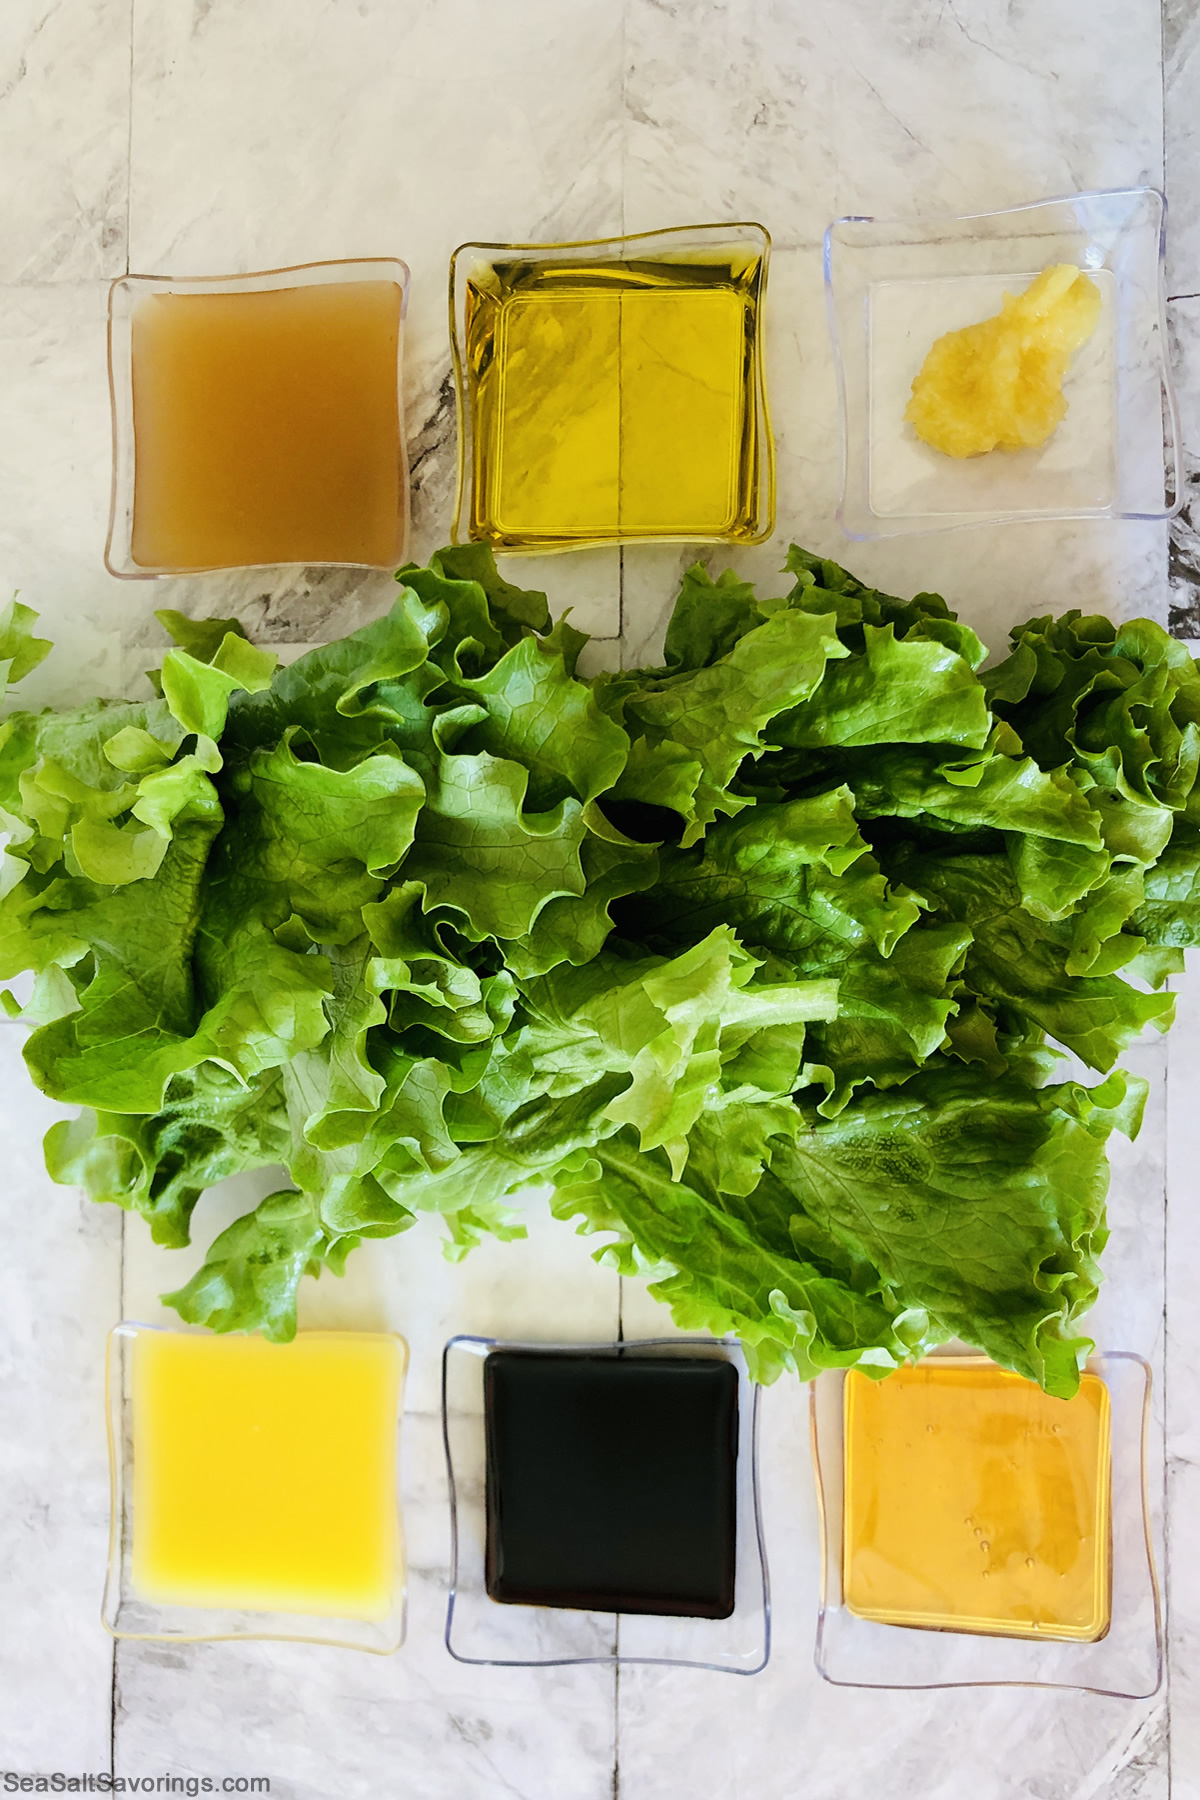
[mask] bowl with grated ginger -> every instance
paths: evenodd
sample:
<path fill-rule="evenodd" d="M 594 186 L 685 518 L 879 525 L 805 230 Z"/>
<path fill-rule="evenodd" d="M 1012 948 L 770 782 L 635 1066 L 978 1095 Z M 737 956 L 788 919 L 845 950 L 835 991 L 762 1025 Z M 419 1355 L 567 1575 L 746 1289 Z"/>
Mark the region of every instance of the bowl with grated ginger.
<path fill-rule="evenodd" d="M 1179 424 L 1167 350 L 1162 270 L 1165 200 L 1152 188 L 1072 195 L 967 218 L 895 224 L 864 217 L 840 218 L 825 236 L 826 301 L 840 391 L 843 471 L 839 518 L 847 537 L 867 539 L 1025 518 L 1098 517 L 1160 519 L 1174 516 L 1181 502 Z"/>

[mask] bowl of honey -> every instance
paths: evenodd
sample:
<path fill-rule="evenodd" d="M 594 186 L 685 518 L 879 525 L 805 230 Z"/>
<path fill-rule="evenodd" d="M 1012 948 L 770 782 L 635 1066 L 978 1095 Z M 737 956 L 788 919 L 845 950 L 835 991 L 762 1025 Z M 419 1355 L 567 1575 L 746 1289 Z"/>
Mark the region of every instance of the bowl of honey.
<path fill-rule="evenodd" d="M 1141 1358 L 1120 1351 L 1089 1357 L 1074 1396 L 1062 1399 L 976 1353 L 940 1352 L 886 1374 L 855 1369 L 822 1374 L 811 1388 L 812 1439 L 823 1539 L 822 1592 L 815 1649 L 818 1671 L 836 1685 L 922 1688 L 1003 1684 L 1070 1687 L 1134 1698 L 1155 1693 L 1162 1677 L 1162 1635 L 1146 1462 L 1151 1371 Z"/>

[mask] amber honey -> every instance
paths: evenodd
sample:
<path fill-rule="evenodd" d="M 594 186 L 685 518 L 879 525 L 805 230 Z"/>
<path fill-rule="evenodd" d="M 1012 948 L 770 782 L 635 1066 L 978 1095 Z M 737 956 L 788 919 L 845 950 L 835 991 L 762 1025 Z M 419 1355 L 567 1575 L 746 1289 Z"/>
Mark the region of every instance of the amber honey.
<path fill-rule="evenodd" d="M 164 571 L 279 563 L 340 563 L 393 567 L 402 557 L 407 486 L 397 381 L 403 292 L 394 280 L 370 279 L 237 292 L 145 293 L 135 303 L 131 320 L 134 453 L 132 560 L 139 568 Z"/>
<path fill-rule="evenodd" d="M 847 1376 L 844 1401 L 843 1595 L 847 1608 L 862 1617 L 890 1624 L 1012 1636 L 1094 1641 L 1109 1629 L 1111 1580 L 1110 1399 L 1103 1380 L 1085 1371 L 1077 1397 L 1068 1401 L 1048 1396 L 1033 1383 L 979 1359 L 933 1358 L 876 1382 L 854 1370 Z"/>

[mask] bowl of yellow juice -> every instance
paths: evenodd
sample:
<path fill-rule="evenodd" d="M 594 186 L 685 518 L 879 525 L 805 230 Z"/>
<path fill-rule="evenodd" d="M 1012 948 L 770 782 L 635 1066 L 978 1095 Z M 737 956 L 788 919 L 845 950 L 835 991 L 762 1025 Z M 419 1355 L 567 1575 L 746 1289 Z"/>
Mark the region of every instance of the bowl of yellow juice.
<path fill-rule="evenodd" d="M 103 1620 L 115 1636 L 192 1639 L 264 1637 L 317 1641 L 384 1652 L 398 1648 L 404 1634 L 404 1563 L 397 1485 L 397 1436 L 408 1350 L 392 1333 L 311 1330 L 280 1346 L 255 1335 L 222 1335 L 124 1323 L 111 1334 L 108 1371 L 113 1513 Z"/>
<path fill-rule="evenodd" d="M 1081 194 L 971 217 L 895 224 L 864 217 L 840 218 L 825 233 L 825 273 L 827 308 L 839 380 L 843 459 L 839 518 L 848 537 L 867 539 L 1010 520 L 1059 517 L 1168 518 L 1181 504 L 1179 420 L 1168 359 L 1162 272 L 1165 201 L 1157 189 L 1141 188 Z"/>

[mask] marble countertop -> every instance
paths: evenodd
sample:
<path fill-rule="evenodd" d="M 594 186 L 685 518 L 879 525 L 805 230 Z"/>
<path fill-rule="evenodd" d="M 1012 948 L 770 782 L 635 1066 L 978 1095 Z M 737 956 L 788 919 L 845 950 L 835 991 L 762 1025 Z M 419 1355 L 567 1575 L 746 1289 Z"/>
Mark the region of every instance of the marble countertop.
<path fill-rule="evenodd" d="M 160 637 L 152 608 L 233 612 L 264 642 L 316 642 L 382 609 L 389 582 L 345 573 L 118 583 L 100 562 L 110 489 L 105 287 L 121 272 L 230 272 L 346 255 L 399 254 L 412 266 L 406 398 L 419 558 L 446 539 L 453 491 L 454 421 L 445 320 L 446 262 L 460 240 L 583 237 L 705 219 L 760 218 L 773 232 L 767 355 L 778 455 L 780 531 L 736 566 L 769 582 L 792 536 L 898 593 L 937 587 L 993 646 L 1019 618 L 1066 605 L 1160 618 L 1200 639 L 1200 413 L 1200 8 L 1195 1 L 1015 0 L 239 0 L 5 0 L 0 9 L 0 593 L 17 587 L 60 647 L 27 686 L 40 700 L 121 691 Z M 39 1138 L 59 1111 L 29 1087 L 16 1030 L 0 1027 L 0 1118 L 7 1163 L 0 1330 L 0 1771 L 226 1778 L 267 1776 L 281 1800 L 692 1800 L 858 1800 L 882 1791 L 919 1800 L 1187 1800 L 1200 1795 L 1200 1236 L 1193 1196 L 1200 1151 L 1200 989 L 1191 977 L 1173 1037 L 1135 1048 L 1153 1097 L 1139 1143 L 1114 1151 L 1112 1277 L 1095 1320 L 1102 1341 L 1149 1355 L 1157 1370 L 1153 1466 L 1166 1474 L 1159 1553 L 1169 1578 L 1169 1687 L 1148 1703 L 1022 1690 L 872 1694 L 823 1685 L 812 1665 L 818 1556 L 804 1389 L 785 1381 L 764 1396 L 763 1484 L 776 1625 L 773 1660 L 755 1679 L 642 1668 L 478 1669 L 454 1664 L 442 1646 L 449 1532 L 436 1397 L 438 1352 L 452 1331 L 607 1338 L 661 1333 L 668 1321 L 639 1288 L 592 1264 L 585 1244 L 531 1207 L 526 1243 L 485 1245 L 455 1269 L 442 1260 L 435 1222 L 356 1253 L 345 1281 L 306 1285 L 303 1322 L 388 1325 L 412 1342 L 404 1495 L 411 1564 L 409 1642 L 394 1658 L 287 1645 L 112 1645 L 98 1622 L 109 1513 L 102 1398 L 103 1336 L 120 1316 L 160 1317 L 156 1294 L 191 1273 L 192 1253 L 155 1251 L 140 1220 L 89 1206 L 44 1176 Z M 1014 526 L 850 548 L 838 534 L 836 396 L 823 316 L 820 239 L 834 215 L 973 212 L 1083 188 L 1164 182 L 1170 197 L 1170 310 L 1188 450 L 1188 504 L 1176 527 L 1092 522 Z M 645 658 L 689 551 L 646 549 L 540 561 L 537 580 L 617 657 Z M 196 1222 L 203 1243 L 255 1194 L 244 1182 L 208 1195 Z"/>

